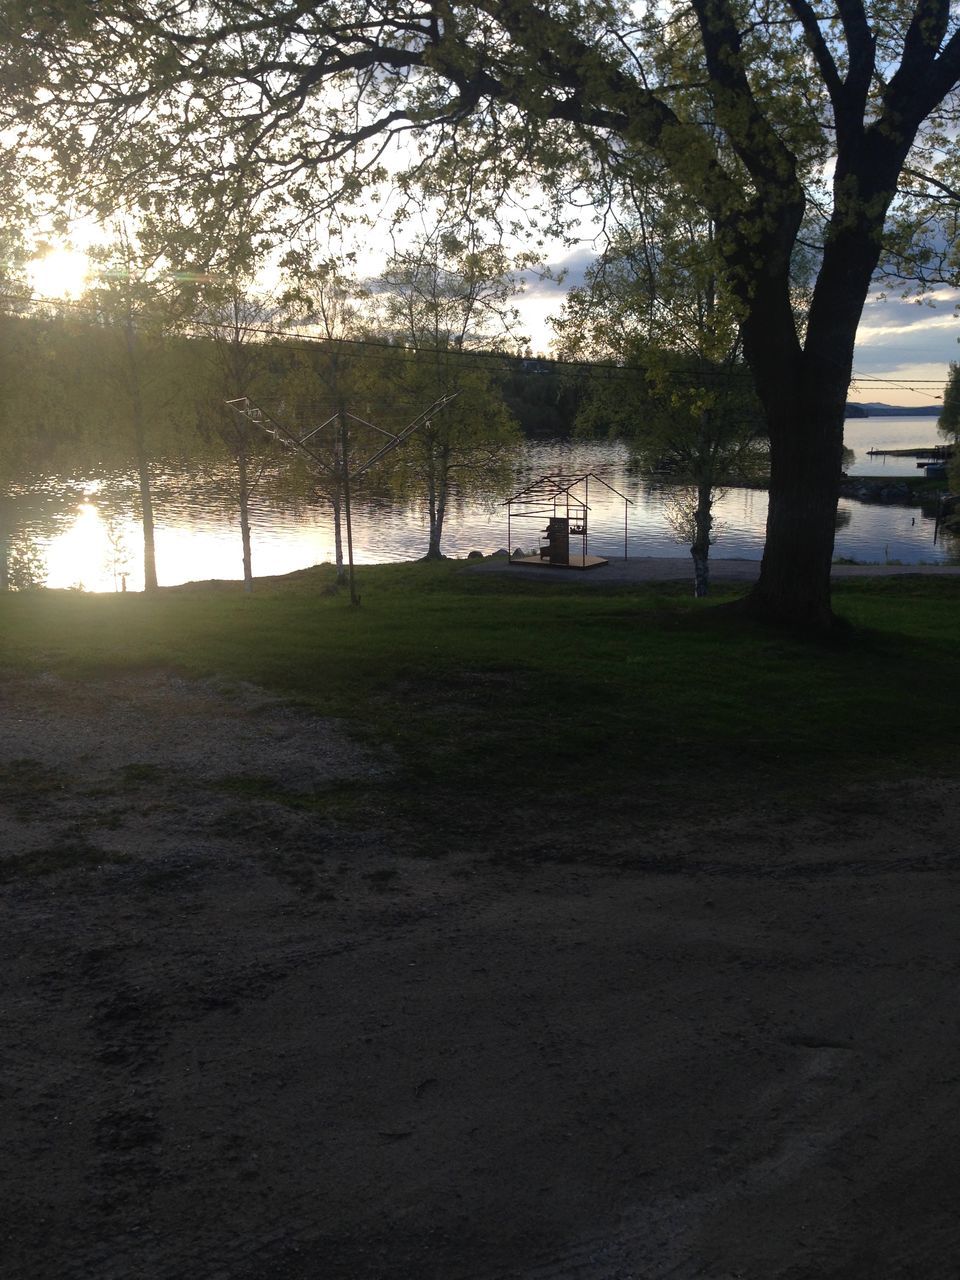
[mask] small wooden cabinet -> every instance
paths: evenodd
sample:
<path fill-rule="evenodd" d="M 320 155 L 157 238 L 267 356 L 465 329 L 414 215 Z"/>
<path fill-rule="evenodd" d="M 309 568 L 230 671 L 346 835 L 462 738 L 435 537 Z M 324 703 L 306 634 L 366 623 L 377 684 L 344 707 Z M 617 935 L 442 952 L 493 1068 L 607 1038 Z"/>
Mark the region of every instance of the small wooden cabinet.
<path fill-rule="evenodd" d="M 540 552 L 540 559 L 548 559 L 551 564 L 564 565 L 569 565 L 569 554 L 570 520 L 565 517 L 551 517 L 541 539 Z"/>

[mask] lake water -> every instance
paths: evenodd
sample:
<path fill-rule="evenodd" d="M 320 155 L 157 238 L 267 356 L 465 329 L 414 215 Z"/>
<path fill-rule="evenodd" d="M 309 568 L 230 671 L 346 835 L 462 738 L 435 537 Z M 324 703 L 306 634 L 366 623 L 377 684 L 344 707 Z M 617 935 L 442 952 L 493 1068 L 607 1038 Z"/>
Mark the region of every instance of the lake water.
<path fill-rule="evenodd" d="M 52 477 L 16 490 L 13 514 L 15 541 L 29 539 L 44 560 L 47 586 L 114 591 L 125 573 L 129 590 L 142 588 L 136 483 L 132 476 L 120 474 L 94 480 L 77 477 Z M 162 586 L 215 578 L 236 579 L 242 576 L 238 522 L 230 492 L 229 471 L 204 475 L 174 469 L 156 476 L 157 571 Z M 629 498 L 626 541 L 628 556 L 675 556 L 684 553 L 665 517 L 662 492 L 631 471 L 626 447 L 605 442 L 551 441 L 526 444 L 517 460 L 512 491 L 551 472 L 594 473 Z M 268 475 L 255 496 L 252 515 L 254 575 L 280 574 L 334 559 L 334 542 L 329 506 L 293 500 Z M 866 562 L 960 563 L 960 550 L 955 541 L 934 543 L 934 522 L 916 509 L 841 501 L 835 555 Z M 358 564 L 411 560 L 424 554 L 427 542 L 426 519 L 420 510 L 368 498 L 360 491 L 354 505 L 354 551 Z M 850 475 L 917 475 L 914 459 L 867 458 L 869 448 L 916 448 L 938 442 L 934 418 L 893 417 L 848 420 L 845 440 L 857 453 Z M 733 489 L 717 503 L 718 538 L 713 554 L 725 558 L 759 559 L 762 555 L 767 499 L 763 491 Z M 447 555 L 464 557 L 471 549 L 489 553 L 507 545 L 506 492 L 482 502 L 454 505 L 447 513 L 443 545 Z M 619 497 L 591 482 L 589 552 L 610 558 L 624 555 L 624 507 Z M 535 548 L 543 519 L 512 522 L 513 547 Z"/>

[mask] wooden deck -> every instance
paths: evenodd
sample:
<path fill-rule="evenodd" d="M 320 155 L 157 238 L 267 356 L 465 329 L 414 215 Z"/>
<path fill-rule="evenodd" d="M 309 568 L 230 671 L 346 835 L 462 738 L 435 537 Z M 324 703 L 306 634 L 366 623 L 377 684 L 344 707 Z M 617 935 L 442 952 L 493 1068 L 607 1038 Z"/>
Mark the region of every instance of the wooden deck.
<path fill-rule="evenodd" d="M 586 570 L 596 568 L 608 564 L 607 560 L 596 556 L 571 554 L 568 564 L 553 564 L 547 559 L 542 559 L 538 556 L 527 556 L 520 558 L 511 558 L 510 562 L 512 566 L 533 568 Z"/>

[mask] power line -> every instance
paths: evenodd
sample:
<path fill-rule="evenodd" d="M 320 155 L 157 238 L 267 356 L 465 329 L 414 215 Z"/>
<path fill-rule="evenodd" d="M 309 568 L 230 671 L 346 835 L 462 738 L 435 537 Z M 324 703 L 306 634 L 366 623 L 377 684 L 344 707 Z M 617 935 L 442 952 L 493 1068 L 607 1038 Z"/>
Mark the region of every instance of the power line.
<path fill-rule="evenodd" d="M 587 361 L 548 356 L 478 349 L 464 350 L 453 346 L 445 348 L 421 348 L 370 337 L 356 338 L 312 334 L 260 325 L 244 325 L 243 333 L 269 339 L 278 339 L 292 347 L 333 348 L 343 350 L 348 358 L 391 360 L 402 354 L 442 355 L 469 367 L 481 368 L 484 361 L 493 361 L 508 366 L 510 372 L 534 376 L 561 370 L 574 370 L 589 375 L 600 371 L 614 376 L 636 378 L 645 372 L 643 368 L 606 361 Z M 682 384 L 696 384 L 705 377 L 752 378 L 747 368 L 724 369 L 705 368 L 697 370 L 671 370 L 660 375 L 664 380 Z M 87 302 L 0 294 L 0 299 L 55 308 L 65 307 L 86 315 L 102 316 L 104 312 Z M 187 336 L 198 337 L 224 328 L 220 322 L 195 318 L 184 322 Z M 144 319 L 145 312 L 133 312 L 132 319 Z M 384 353 L 379 356 L 371 356 L 371 352 Z"/>
<path fill-rule="evenodd" d="M 907 387 L 901 380 L 888 377 L 871 376 L 854 373 L 851 378 L 852 382 L 880 383 Z M 911 384 L 917 386 L 931 385 L 940 386 L 944 385 L 945 379 L 910 379 Z"/>
<path fill-rule="evenodd" d="M 602 373 L 609 377 L 636 378 L 647 371 L 641 367 L 608 361 L 589 361 L 479 349 L 465 350 L 453 346 L 446 348 L 421 348 L 371 337 L 354 338 L 313 334 L 261 325 L 243 326 L 244 334 L 281 341 L 291 347 L 340 349 L 347 358 L 393 360 L 399 355 L 423 353 L 455 360 L 463 367 L 482 368 L 487 361 L 497 362 L 514 374 L 537 376 L 568 370 L 591 376 Z M 735 378 L 753 382 L 749 368 L 709 368 L 658 372 L 658 379 L 678 385 L 696 385 L 706 378 Z M 87 301 L 0 293 L 0 301 L 34 305 L 56 309 L 66 308 L 90 316 L 104 316 L 103 310 Z M 944 387 L 946 379 L 911 379 L 909 384 L 893 378 L 858 374 L 854 370 L 850 384 L 888 385 L 902 391 L 925 395 L 924 387 Z M 225 327 L 216 321 L 195 319 L 185 321 L 187 337 L 200 337 Z M 133 312 L 133 319 L 144 319 L 145 312 Z"/>

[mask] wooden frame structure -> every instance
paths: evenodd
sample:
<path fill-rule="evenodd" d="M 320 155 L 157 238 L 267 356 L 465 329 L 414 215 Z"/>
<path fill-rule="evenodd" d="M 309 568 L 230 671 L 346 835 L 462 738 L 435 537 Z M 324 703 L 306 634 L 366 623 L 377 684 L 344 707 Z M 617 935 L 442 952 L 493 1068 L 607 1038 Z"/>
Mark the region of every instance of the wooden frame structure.
<path fill-rule="evenodd" d="M 537 554 L 514 558 L 510 556 L 510 564 L 526 567 L 558 567 L 584 570 L 608 564 L 606 559 L 589 555 L 589 488 L 591 479 L 620 498 L 624 505 L 624 560 L 628 559 L 628 508 L 633 502 L 593 472 L 580 474 L 560 473 L 542 476 L 504 502 L 507 509 L 507 537 L 508 553 L 512 548 L 513 524 L 515 520 L 546 520 L 546 526 L 539 530 L 540 540 Z M 570 549 L 579 539 L 579 551 Z"/>

